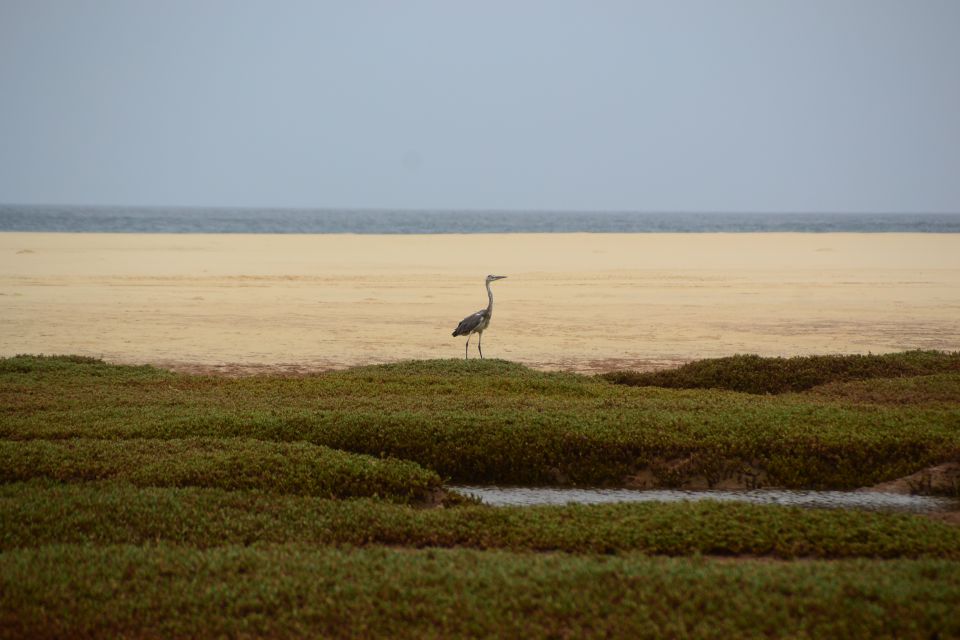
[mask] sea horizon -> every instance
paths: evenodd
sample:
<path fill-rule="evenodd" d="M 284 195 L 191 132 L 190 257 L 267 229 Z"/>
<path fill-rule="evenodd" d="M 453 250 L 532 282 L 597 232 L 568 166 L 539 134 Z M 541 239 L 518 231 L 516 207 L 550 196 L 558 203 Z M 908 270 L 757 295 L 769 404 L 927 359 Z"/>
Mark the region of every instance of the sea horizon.
<path fill-rule="evenodd" d="M 514 210 L 480 210 L 332 208 L 137 206 L 40 205 L 0 204 L 0 232 L 149 233 L 267 233 L 290 234 L 328 233 L 385 234 L 561 233 L 776 233 L 780 232 L 829 233 L 843 232 L 862 233 L 960 233 L 960 213 L 815 213 L 584 211 Z"/>

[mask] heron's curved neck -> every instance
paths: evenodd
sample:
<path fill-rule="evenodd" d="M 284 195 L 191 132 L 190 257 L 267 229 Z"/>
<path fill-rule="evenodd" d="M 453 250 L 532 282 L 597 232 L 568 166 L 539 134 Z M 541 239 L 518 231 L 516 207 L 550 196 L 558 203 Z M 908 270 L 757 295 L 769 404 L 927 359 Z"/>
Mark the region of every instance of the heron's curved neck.
<path fill-rule="evenodd" d="M 491 287 L 490 288 L 491 282 L 487 280 L 486 287 L 489 301 L 488 305 L 487 310 L 488 315 L 492 313 L 493 303 L 493 297 Z"/>

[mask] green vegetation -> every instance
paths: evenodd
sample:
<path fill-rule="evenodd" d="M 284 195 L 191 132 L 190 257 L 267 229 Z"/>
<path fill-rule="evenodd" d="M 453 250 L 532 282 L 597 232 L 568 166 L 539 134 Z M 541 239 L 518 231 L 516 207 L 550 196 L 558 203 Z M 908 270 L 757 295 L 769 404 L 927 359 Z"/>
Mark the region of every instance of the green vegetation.
<path fill-rule="evenodd" d="M 729 638 L 759 637 L 904 638 L 955 637 L 960 634 L 956 605 L 960 598 L 960 563 L 938 560 L 846 561 L 787 563 L 755 561 L 726 562 L 696 558 L 603 557 L 444 550 L 345 549 L 263 545 L 252 548 L 228 546 L 205 550 L 164 546 L 54 546 L 0 554 L 0 634 L 10 637 L 315 637 L 660 637 Z"/>
<path fill-rule="evenodd" d="M 441 487 L 440 477 L 412 462 L 392 459 L 383 460 L 305 443 L 277 443 L 246 439 L 127 440 L 121 441 L 78 439 L 55 441 L 0 441 L 0 482 L 47 478 L 68 482 L 98 480 L 112 478 L 125 480 L 137 486 L 182 487 L 213 487 L 227 489 L 257 489 L 271 492 L 337 498 L 372 496 L 408 500 L 422 500 Z"/>
<path fill-rule="evenodd" d="M 860 380 L 919 376 L 949 372 L 960 373 L 960 353 L 947 353 L 935 351 L 911 351 L 881 355 L 807 356 L 788 358 L 766 358 L 754 355 L 744 355 L 696 361 L 674 369 L 645 373 L 621 371 L 604 374 L 604 378 L 617 384 L 684 389 L 723 389 L 755 394 L 776 394 L 794 391 L 805 391 L 822 384 Z"/>
<path fill-rule="evenodd" d="M 814 388 L 806 396 L 810 398 L 822 398 L 829 401 L 851 404 L 902 405 L 924 406 L 929 408 L 940 407 L 960 406 L 960 373 L 950 373 L 891 379 L 879 379 L 842 383 L 830 383 Z"/>
<path fill-rule="evenodd" d="M 443 492 L 441 480 L 550 484 L 647 482 L 668 487 L 739 479 L 788 487 L 847 488 L 890 480 L 941 462 L 960 460 L 960 369 L 957 354 L 913 352 L 883 356 L 777 360 L 735 357 L 655 376 L 695 389 L 630 386 L 646 374 L 623 374 L 621 379 L 538 372 L 505 361 L 424 361 L 297 377 L 263 376 L 233 379 L 175 374 L 150 367 L 113 366 L 91 358 L 21 356 L 0 361 L 0 637 L 367 637 L 583 636 L 650 637 L 950 637 L 960 635 L 960 527 L 921 516 L 708 502 L 491 509 Z"/>
<path fill-rule="evenodd" d="M 301 377 L 260 376 L 235 379 L 178 375 L 146 367 L 125 367 L 55 358 L 19 357 L 0 361 L 0 438 L 11 440 L 86 438 L 117 439 L 251 438 L 279 442 L 307 442 L 361 454 L 410 460 L 455 481 L 533 484 L 621 484 L 640 473 L 659 486 L 714 485 L 729 478 L 746 477 L 754 484 L 801 488 L 855 488 L 901 477 L 938 463 L 960 459 L 960 405 L 947 400 L 932 404 L 847 402 L 844 397 L 818 393 L 760 396 L 720 390 L 682 390 L 616 385 L 600 378 L 534 371 L 502 360 L 411 362 Z M 909 362 L 954 362 L 954 355 L 913 353 L 902 355 Z M 942 384 L 960 383 L 960 373 L 949 373 Z"/>
<path fill-rule="evenodd" d="M 782 558 L 936 558 L 960 560 L 960 528 L 922 517 L 888 513 L 810 509 L 713 502 L 648 503 L 497 508 L 473 505 L 428 510 L 376 500 L 328 500 L 311 497 L 208 489 L 140 488 L 117 482 L 59 485 L 48 481 L 0 485 L 0 551 L 42 545 L 70 543 L 105 544 L 165 542 L 203 548 L 226 544 L 289 543 L 320 545 L 390 545 L 406 547 L 444 547 L 497 548 L 518 551 L 562 551 L 576 553 L 618 553 L 638 551 L 650 554 L 678 555 L 768 556 Z"/>

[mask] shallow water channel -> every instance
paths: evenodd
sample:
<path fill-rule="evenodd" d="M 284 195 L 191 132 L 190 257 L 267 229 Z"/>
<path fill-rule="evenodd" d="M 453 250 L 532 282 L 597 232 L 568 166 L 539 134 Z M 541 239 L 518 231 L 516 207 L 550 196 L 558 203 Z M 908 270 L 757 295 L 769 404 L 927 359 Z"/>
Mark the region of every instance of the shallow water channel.
<path fill-rule="evenodd" d="M 725 491 L 719 490 L 688 491 L 682 490 L 645 490 L 590 488 L 479 486 L 456 485 L 449 487 L 463 494 L 479 497 L 483 503 L 493 506 L 518 506 L 615 503 L 622 502 L 667 502 L 709 500 L 770 504 L 816 508 L 833 508 L 912 512 L 924 512 L 960 509 L 960 501 L 949 498 L 864 491 L 777 490 L 773 489 Z"/>

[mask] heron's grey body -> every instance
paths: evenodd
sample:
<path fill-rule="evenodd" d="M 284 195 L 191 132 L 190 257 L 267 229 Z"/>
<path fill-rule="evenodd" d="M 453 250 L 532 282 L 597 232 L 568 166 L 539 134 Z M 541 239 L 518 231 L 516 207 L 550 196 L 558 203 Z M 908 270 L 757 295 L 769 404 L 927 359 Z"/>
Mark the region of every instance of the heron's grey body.
<path fill-rule="evenodd" d="M 493 304 L 493 297 L 490 283 L 496 280 L 505 278 L 507 276 L 498 276 L 488 275 L 486 279 L 486 287 L 488 295 L 488 304 L 487 308 L 476 312 L 468 316 L 462 320 L 452 334 L 454 337 L 464 335 L 468 336 L 465 348 L 465 360 L 468 356 L 468 352 L 470 337 L 474 333 L 478 334 L 478 349 L 481 359 L 483 358 L 481 345 L 482 333 L 489 325 L 492 316 Z"/>
<path fill-rule="evenodd" d="M 488 327 L 492 313 L 485 309 L 470 315 L 460 322 L 453 334 L 455 336 L 468 335 L 474 333 L 480 333 Z"/>

